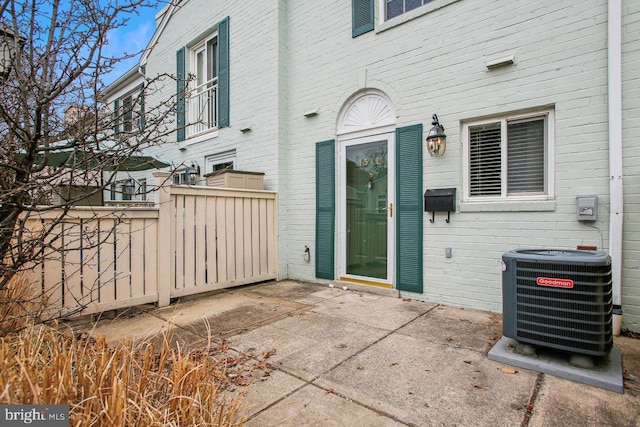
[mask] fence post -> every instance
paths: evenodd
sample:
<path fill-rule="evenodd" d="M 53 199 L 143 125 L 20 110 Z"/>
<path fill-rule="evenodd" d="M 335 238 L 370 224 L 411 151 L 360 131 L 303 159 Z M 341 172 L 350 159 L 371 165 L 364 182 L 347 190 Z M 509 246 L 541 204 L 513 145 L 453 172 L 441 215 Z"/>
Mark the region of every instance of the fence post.
<path fill-rule="evenodd" d="M 170 237 L 171 223 L 171 185 L 169 172 L 154 172 L 155 186 L 157 193 L 155 198 L 158 211 L 158 222 L 156 242 L 157 242 L 157 278 L 158 306 L 161 307 L 170 305 L 170 290 L 171 282 L 170 278 L 171 270 L 171 252 L 170 245 L 171 241 Z"/>

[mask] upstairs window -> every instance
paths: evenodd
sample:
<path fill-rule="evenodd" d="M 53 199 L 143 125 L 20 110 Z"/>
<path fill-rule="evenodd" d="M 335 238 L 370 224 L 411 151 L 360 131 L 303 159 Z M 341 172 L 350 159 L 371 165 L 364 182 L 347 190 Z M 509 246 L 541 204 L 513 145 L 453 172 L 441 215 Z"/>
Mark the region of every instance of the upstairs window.
<path fill-rule="evenodd" d="M 465 192 L 468 200 L 481 199 L 489 200 L 493 199 L 544 198 L 551 196 L 552 166 L 549 153 L 553 132 L 553 115 L 550 110 L 533 115 L 505 117 L 500 119 L 465 124 L 463 129 L 467 154 L 465 172 Z"/>
<path fill-rule="evenodd" d="M 229 103 L 230 99 L 229 88 L 230 84 L 229 71 L 229 18 L 227 17 L 218 23 L 216 31 L 199 39 L 188 46 L 182 47 L 176 52 L 176 82 L 177 90 L 176 133 L 177 141 L 183 141 L 211 130 L 229 126 Z M 196 79 L 187 86 L 189 75 L 194 75 Z"/>
<path fill-rule="evenodd" d="M 133 129 L 133 103 L 132 96 L 128 95 L 127 97 L 123 98 L 122 103 L 122 131 L 127 132 L 131 132 Z"/>
<path fill-rule="evenodd" d="M 401 15 L 412 10 L 424 5 L 432 1 L 433 0 L 385 0 L 385 21 Z"/>
<path fill-rule="evenodd" d="M 141 85 L 134 90 L 122 96 L 114 101 L 114 122 L 115 120 L 114 132 L 117 134 L 121 132 L 129 133 L 137 131 L 144 127 L 144 105 L 143 86 Z"/>
<path fill-rule="evenodd" d="M 193 71 L 195 78 L 194 88 L 190 91 L 190 95 L 188 101 L 188 119 L 191 126 L 188 131 L 188 135 L 194 135 L 205 131 L 217 127 L 217 104 L 218 74 L 217 64 L 218 48 L 218 39 L 216 34 L 207 39 L 192 50 L 192 56 L 195 67 Z"/>

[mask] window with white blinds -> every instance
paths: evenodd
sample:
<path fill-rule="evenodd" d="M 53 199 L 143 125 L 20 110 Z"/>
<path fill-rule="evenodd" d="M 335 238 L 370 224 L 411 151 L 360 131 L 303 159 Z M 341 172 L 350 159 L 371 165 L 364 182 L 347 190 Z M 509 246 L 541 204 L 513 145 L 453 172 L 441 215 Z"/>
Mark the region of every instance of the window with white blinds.
<path fill-rule="evenodd" d="M 470 196 L 501 195 L 502 162 L 501 157 L 501 122 L 469 127 L 470 169 L 470 182 L 469 191 Z"/>
<path fill-rule="evenodd" d="M 543 194 L 545 190 L 545 124 L 544 117 L 530 120 L 514 122 L 508 122 L 507 129 L 507 195 L 538 193 Z"/>
<path fill-rule="evenodd" d="M 549 169 L 547 165 L 548 140 L 549 112 L 532 116 L 505 117 L 497 120 L 465 124 L 464 129 L 468 153 L 467 164 L 466 194 L 471 198 L 504 198 L 523 196 L 548 195 Z"/>

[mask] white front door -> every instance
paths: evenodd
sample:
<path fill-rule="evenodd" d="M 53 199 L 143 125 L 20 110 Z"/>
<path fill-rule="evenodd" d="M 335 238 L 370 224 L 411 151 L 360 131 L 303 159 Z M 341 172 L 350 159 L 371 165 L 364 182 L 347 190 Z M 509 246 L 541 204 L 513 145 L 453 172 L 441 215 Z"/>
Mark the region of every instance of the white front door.
<path fill-rule="evenodd" d="M 340 183 L 341 195 L 341 253 L 340 278 L 369 284 L 393 288 L 395 244 L 394 210 L 395 196 L 395 132 L 389 132 L 376 135 L 341 140 L 341 179 Z"/>

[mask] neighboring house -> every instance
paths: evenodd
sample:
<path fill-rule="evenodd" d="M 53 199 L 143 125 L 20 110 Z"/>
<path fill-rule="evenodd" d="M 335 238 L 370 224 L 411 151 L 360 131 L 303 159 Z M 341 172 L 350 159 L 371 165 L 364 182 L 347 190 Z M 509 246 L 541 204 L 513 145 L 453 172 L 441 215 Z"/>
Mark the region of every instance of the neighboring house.
<path fill-rule="evenodd" d="M 135 132 L 144 126 L 144 104 L 143 89 L 145 81 L 144 77 L 139 73 L 138 66 L 135 66 L 115 81 L 109 85 L 108 90 L 101 95 L 107 100 L 106 108 L 111 111 L 117 112 L 113 133 L 118 138 L 126 137 L 128 133 Z M 124 201 L 146 201 L 148 195 L 146 174 L 120 172 L 105 191 L 103 197 L 106 204 L 112 204 Z"/>
<path fill-rule="evenodd" d="M 609 251 L 613 257 L 614 303 L 623 305 L 623 327 L 640 332 L 640 116 L 640 5 L 629 1 L 422 0 L 367 0 L 308 2 L 273 0 L 250 6 L 240 2 L 184 0 L 157 13 L 157 30 L 139 65 L 146 78 L 169 73 L 180 79 L 155 86 L 146 99 L 148 105 L 174 95 L 189 83 L 190 95 L 179 102 L 173 139 L 149 152 L 183 167 L 197 166 L 202 175 L 224 168 L 264 173 L 265 188 L 278 191 L 279 277 L 319 282 L 340 281 L 398 289 L 403 296 L 485 310 L 502 311 L 501 254 L 522 247 L 574 249 L 585 245 Z M 423 210 L 425 190 L 453 191 L 455 211 L 432 214 Z M 445 129 L 447 145 L 443 156 L 431 156 L 425 141 L 435 113 Z M 142 74 L 130 73 L 108 88 L 108 99 L 114 103 L 143 81 Z M 578 219 L 578 198 L 596 195 L 595 220 Z M 175 183 L 185 182 L 188 170 L 178 169 Z M 310 263 L 304 256 L 305 247 L 312 248 Z"/>

